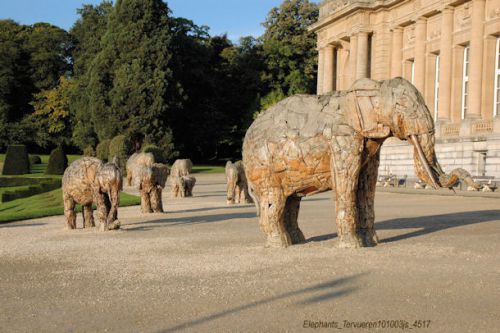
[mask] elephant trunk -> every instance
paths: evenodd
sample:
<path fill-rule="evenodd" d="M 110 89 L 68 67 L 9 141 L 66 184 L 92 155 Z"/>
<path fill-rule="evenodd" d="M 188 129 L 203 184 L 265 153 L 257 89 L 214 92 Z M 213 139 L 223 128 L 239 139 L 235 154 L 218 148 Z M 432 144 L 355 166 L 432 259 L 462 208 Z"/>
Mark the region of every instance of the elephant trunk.
<path fill-rule="evenodd" d="M 448 174 L 445 173 L 437 160 L 434 148 L 434 136 L 430 134 L 417 135 L 409 136 L 414 146 L 414 156 L 415 170 L 418 178 L 437 189 L 440 187 L 447 188 L 451 188 L 456 185 L 459 181 L 462 181 L 469 186 L 479 189 L 480 185 L 474 182 L 469 172 L 461 168 L 457 168 L 453 170 Z"/>

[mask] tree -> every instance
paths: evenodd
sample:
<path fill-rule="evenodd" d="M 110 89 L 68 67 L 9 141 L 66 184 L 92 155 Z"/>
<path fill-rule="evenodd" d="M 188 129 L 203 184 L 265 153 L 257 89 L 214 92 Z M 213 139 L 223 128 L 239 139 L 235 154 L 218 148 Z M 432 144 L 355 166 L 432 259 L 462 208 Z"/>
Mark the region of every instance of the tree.
<path fill-rule="evenodd" d="M 85 5 L 77 11 L 80 17 L 73 26 L 70 31 L 74 45 L 73 53 L 74 93 L 71 100 L 70 107 L 70 112 L 74 117 L 73 121 L 74 125 L 72 136 L 73 143 L 81 149 L 89 146 L 96 147 L 98 142 L 97 135 L 94 129 L 94 125 L 90 116 L 91 111 L 89 97 L 87 93 L 90 79 L 90 70 L 92 62 L 101 50 L 101 40 L 106 31 L 110 13 L 114 7 L 110 1 L 104 1 L 100 4 L 95 6 L 91 5 Z"/>
<path fill-rule="evenodd" d="M 71 134 L 70 114 L 69 107 L 72 93 L 75 85 L 73 81 L 61 76 L 58 87 L 48 90 L 44 90 L 34 96 L 36 101 L 32 102 L 35 110 L 31 117 L 32 122 L 37 124 L 36 143 L 43 147 L 47 147 L 50 144 L 60 146 L 70 144 Z"/>
<path fill-rule="evenodd" d="M 89 69 L 89 82 L 87 88 L 91 121 L 99 140 L 107 139 L 122 133 L 130 134 L 139 131 L 145 134 L 148 142 L 162 142 L 168 133 L 168 123 L 171 111 L 175 106 L 179 86 L 172 80 L 171 57 L 171 20 L 167 5 L 160 0 L 118 0 L 110 13 L 106 31 L 101 41 L 101 48 Z"/>
<path fill-rule="evenodd" d="M 272 9 L 263 25 L 266 29 L 262 39 L 266 68 L 263 74 L 263 80 L 269 95 L 261 101 L 264 108 L 278 100 L 276 99 L 299 93 L 314 93 L 317 71 L 317 53 L 315 49 L 316 41 L 314 34 L 308 32 L 308 27 L 317 21 L 319 12 L 318 6 L 308 0 L 285 0 L 280 6 Z"/>

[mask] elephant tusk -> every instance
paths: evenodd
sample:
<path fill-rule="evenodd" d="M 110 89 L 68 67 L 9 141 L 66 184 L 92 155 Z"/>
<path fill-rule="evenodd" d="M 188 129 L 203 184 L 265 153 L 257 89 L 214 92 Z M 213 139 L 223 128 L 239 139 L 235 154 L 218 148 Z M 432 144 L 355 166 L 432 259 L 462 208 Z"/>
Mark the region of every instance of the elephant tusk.
<path fill-rule="evenodd" d="M 436 190 L 440 187 L 437 182 L 425 156 L 419 142 L 415 135 L 411 135 L 410 138 L 413 144 L 417 150 L 420 160 L 424 168 L 428 174 L 432 183 L 432 185 Z"/>

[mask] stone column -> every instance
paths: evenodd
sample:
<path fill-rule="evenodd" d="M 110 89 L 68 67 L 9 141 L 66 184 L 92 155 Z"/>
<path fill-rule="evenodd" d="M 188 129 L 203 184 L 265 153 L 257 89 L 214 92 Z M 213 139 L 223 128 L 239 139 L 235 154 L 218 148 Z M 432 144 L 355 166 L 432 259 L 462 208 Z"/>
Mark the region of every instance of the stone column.
<path fill-rule="evenodd" d="M 470 71 L 469 78 L 469 103 L 467 111 L 466 118 L 472 119 L 481 118 L 481 113 L 482 73 L 484 38 L 483 39 L 484 31 L 483 21 L 485 16 L 485 0 L 472 0 L 472 7 L 471 29 L 470 46 L 470 62 L 469 66 Z"/>
<path fill-rule="evenodd" d="M 329 92 L 333 91 L 334 70 L 333 65 L 334 67 L 334 47 L 331 45 L 329 45 L 324 48 L 325 55 L 324 53 L 324 67 L 323 90 L 323 94 L 329 93 Z"/>
<path fill-rule="evenodd" d="M 358 40 L 357 35 L 356 35 L 353 34 L 350 39 L 349 69 L 349 78 L 350 76 L 349 84 L 349 88 L 356 79 L 357 61 Z"/>
<path fill-rule="evenodd" d="M 336 84 L 335 86 L 336 90 L 341 90 L 342 88 L 343 74 L 344 70 L 343 66 L 344 60 L 344 54 L 343 50 L 339 45 L 336 49 L 337 56 L 337 60 L 336 65 L 337 66 L 336 71 Z"/>
<path fill-rule="evenodd" d="M 425 86 L 425 57 L 426 51 L 427 29 L 427 19 L 422 17 L 416 21 L 415 34 L 415 46 L 414 69 L 414 84 L 419 91 L 423 93 Z"/>
<path fill-rule="evenodd" d="M 440 72 L 439 87 L 438 116 L 438 120 L 445 122 L 450 121 L 451 109 L 451 92 L 452 88 L 451 84 L 452 80 L 452 65 L 453 57 L 452 59 L 453 25 L 453 21 L 454 11 L 452 7 L 445 7 L 442 12 L 441 32 L 440 49 Z"/>
<path fill-rule="evenodd" d="M 323 94 L 323 89 L 324 69 L 324 57 L 325 53 L 324 48 L 320 48 L 318 51 L 318 63 L 317 82 L 317 94 L 319 95 Z"/>
<path fill-rule="evenodd" d="M 392 32 L 392 41 L 391 64 L 391 78 L 395 77 L 402 76 L 402 56 L 403 34 L 403 29 L 400 27 L 395 27 Z"/>
<path fill-rule="evenodd" d="M 357 48 L 357 54 L 356 75 L 356 79 L 366 78 L 369 76 L 368 73 L 369 46 L 368 45 L 368 33 L 363 31 L 358 33 Z"/>

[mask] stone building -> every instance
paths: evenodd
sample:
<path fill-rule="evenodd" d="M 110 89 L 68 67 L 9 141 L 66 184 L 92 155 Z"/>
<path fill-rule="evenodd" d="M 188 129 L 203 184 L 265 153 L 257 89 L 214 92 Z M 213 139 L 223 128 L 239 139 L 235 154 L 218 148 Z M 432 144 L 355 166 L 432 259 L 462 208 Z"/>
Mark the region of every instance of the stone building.
<path fill-rule="evenodd" d="M 438 158 L 446 170 L 456 167 L 467 168 L 472 174 L 500 177 L 500 0 L 325 0 L 320 6 L 319 20 L 311 28 L 317 35 L 317 45 L 319 54 L 317 92 L 323 94 L 335 90 L 347 89 L 355 79 L 367 77 L 379 80 L 401 76 L 411 81 L 422 92 L 436 123 L 436 147 Z M 382 151 L 380 172 L 413 177 L 413 148 L 407 143 L 391 138 Z"/>

